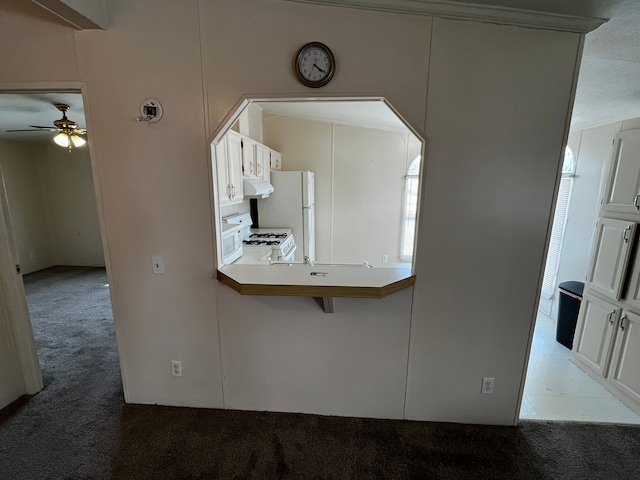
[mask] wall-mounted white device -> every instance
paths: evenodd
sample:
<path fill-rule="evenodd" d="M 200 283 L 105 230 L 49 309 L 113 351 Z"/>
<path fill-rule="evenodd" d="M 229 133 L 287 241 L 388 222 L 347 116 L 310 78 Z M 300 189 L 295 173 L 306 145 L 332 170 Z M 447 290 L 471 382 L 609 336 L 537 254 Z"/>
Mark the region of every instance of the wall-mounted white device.
<path fill-rule="evenodd" d="M 144 100 L 141 105 L 140 110 L 141 115 L 137 117 L 137 121 L 145 121 L 151 123 L 156 123 L 162 118 L 163 114 L 163 110 L 161 104 L 157 100 L 149 98 Z"/>

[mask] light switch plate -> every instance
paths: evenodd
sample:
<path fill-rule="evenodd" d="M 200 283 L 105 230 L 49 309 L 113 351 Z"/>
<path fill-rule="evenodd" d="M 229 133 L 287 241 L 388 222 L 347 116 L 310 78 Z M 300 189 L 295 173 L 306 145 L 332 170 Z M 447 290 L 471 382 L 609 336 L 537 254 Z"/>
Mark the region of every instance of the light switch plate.
<path fill-rule="evenodd" d="M 163 260 L 161 256 L 153 256 L 152 259 L 152 268 L 153 274 L 164 274 L 164 269 Z"/>

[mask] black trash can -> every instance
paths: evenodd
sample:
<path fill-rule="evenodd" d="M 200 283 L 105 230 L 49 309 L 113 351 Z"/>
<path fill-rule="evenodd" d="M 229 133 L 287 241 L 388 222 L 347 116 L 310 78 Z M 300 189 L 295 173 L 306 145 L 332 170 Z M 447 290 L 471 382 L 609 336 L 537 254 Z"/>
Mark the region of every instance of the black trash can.
<path fill-rule="evenodd" d="M 557 325 L 556 340 L 567 348 L 572 349 L 575 330 L 584 288 L 584 283 L 576 281 L 567 281 L 559 284 L 559 303 Z"/>

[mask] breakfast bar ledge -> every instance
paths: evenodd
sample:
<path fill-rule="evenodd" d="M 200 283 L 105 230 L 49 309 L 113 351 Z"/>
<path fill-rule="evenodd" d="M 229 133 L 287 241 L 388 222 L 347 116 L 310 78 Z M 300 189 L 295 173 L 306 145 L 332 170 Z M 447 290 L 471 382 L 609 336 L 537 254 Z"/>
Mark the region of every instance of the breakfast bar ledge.
<path fill-rule="evenodd" d="M 367 298 L 379 299 L 414 285 L 416 277 L 409 267 L 383 268 L 370 268 L 354 266 L 330 265 L 277 264 L 273 265 L 225 265 L 217 270 L 217 280 L 243 295 L 295 296 L 319 297 L 325 313 L 333 313 L 333 297 Z"/>

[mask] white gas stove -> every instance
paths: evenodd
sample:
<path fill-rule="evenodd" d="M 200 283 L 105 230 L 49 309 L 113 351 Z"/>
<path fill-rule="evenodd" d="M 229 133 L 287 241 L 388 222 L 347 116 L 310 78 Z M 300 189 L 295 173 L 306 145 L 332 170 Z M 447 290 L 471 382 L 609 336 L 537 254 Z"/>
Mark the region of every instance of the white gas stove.
<path fill-rule="evenodd" d="M 296 249 L 296 244 L 290 228 L 259 228 L 251 229 L 252 221 L 248 213 L 242 213 L 223 218 L 223 224 L 239 226 L 242 240 L 242 255 L 232 263 L 241 264 L 265 264 L 291 262 L 294 260 L 294 253 Z"/>
<path fill-rule="evenodd" d="M 289 262 L 293 261 L 296 248 L 295 240 L 292 234 L 292 230 L 287 228 L 258 228 L 256 229 L 250 229 L 243 237 L 243 256 L 247 255 L 250 257 L 262 259 L 268 252 L 269 249 L 273 252 L 269 258 L 271 262 Z M 261 252 L 263 255 L 258 256 Z"/>

